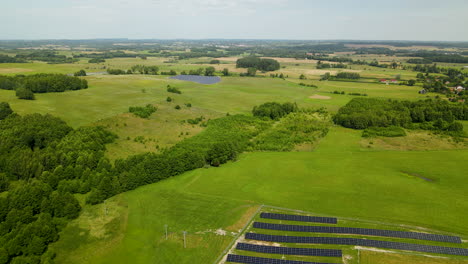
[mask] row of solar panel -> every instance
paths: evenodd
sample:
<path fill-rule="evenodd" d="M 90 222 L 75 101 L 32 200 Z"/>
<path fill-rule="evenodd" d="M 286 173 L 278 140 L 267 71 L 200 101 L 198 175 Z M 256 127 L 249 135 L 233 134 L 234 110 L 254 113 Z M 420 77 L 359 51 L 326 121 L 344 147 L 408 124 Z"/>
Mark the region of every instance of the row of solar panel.
<path fill-rule="evenodd" d="M 342 257 L 342 251 L 334 249 L 325 249 L 303 248 L 277 247 L 269 246 L 256 245 L 244 243 L 238 243 L 235 249 L 261 253 L 275 254 L 292 255 L 312 256 L 335 257 Z"/>
<path fill-rule="evenodd" d="M 291 260 L 273 259 L 269 258 L 253 257 L 249 256 L 235 255 L 229 254 L 227 258 L 227 262 L 241 263 L 250 264 L 334 264 L 332 263 L 323 263 L 315 262 L 295 261 Z"/>
<path fill-rule="evenodd" d="M 346 234 L 353 234 L 385 237 L 404 238 L 424 240 L 443 242 L 460 243 L 462 242 L 460 237 L 442 235 L 423 233 L 387 230 L 371 229 L 359 228 L 327 226 L 309 226 L 295 225 L 277 224 L 258 222 L 254 222 L 253 228 L 276 230 L 284 231 L 301 232 L 329 233 Z"/>
<path fill-rule="evenodd" d="M 261 218 L 273 219 L 278 220 L 299 221 L 304 222 L 311 222 L 322 223 L 333 224 L 337 224 L 337 218 L 325 217 L 310 216 L 296 215 L 283 214 L 271 213 L 266 213 L 262 212 L 260 215 Z"/>
<path fill-rule="evenodd" d="M 426 245 L 413 244 L 407 243 L 372 240 L 365 239 L 349 238 L 327 237 L 311 237 L 289 236 L 270 235 L 253 233 L 247 233 L 244 238 L 254 240 L 274 242 L 285 243 L 294 243 L 317 244 L 351 245 L 364 246 L 382 248 L 413 251 L 431 253 L 455 255 L 468 256 L 468 249 Z"/>

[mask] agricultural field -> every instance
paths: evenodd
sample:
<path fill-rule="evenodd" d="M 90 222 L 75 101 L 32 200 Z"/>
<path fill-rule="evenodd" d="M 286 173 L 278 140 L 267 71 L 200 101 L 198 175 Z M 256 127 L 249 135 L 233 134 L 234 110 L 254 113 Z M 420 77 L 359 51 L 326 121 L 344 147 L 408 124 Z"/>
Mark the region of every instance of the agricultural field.
<path fill-rule="evenodd" d="M 243 145 L 242 152 L 220 164 L 212 160 L 207 164 L 137 186 L 104 197 L 103 202 L 89 202 L 95 189 L 105 185 L 102 180 L 87 190 L 72 193 L 82 208 L 77 217 L 63 224 L 58 239 L 49 245 L 45 254 L 56 263 L 82 264 L 87 263 L 224 263 L 223 256 L 239 242 L 248 231 L 258 232 L 251 225 L 252 221 L 259 221 L 259 213 L 267 211 L 305 213 L 320 216 L 338 217 L 341 226 L 424 232 L 460 236 L 463 241 L 458 247 L 468 248 L 468 184 L 466 172 L 468 168 L 468 121 L 458 121 L 465 132 L 457 135 L 421 128 L 405 128 L 405 137 L 362 137 L 363 130 L 346 128 L 333 123 L 333 116 L 343 107 L 357 98 L 372 98 L 415 101 L 443 97 L 439 92 L 418 93 L 424 84 L 417 82 L 414 86 L 380 83 L 379 79 L 416 79 L 417 72 L 401 68 L 395 69 L 353 64 L 346 68 L 317 69 L 317 59 L 259 56 L 279 61 L 281 67 L 273 71 L 258 71 L 256 76 L 242 76 L 247 69 L 235 67 L 239 56 L 183 58 L 155 56 L 148 50 L 125 50 L 126 54 L 148 55 L 144 59 L 137 57 L 108 58 L 102 63 L 88 63 L 88 58 L 80 57 L 76 62 L 50 64 L 38 61 L 23 63 L 0 63 L 0 75 L 13 76 L 20 74 L 30 76 L 39 73 L 73 74 L 81 69 L 93 74 L 79 78 L 87 81 L 88 88 L 71 91 L 35 93 L 35 100 L 18 99 L 14 90 L 0 90 L 0 102 L 7 102 L 14 112 L 22 116 L 36 113 L 50 114 L 63 120 L 73 129 L 86 128 L 104 129 L 116 136 L 104 145 L 103 159 L 94 167 L 105 168 L 89 177 L 108 177 L 113 180 L 136 172 L 129 170 L 123 172 L 107 168 L 131 166 L 119 162 L 135 155 L 143 160 L 171 154 L 171 150 L 191 151 L 194 145 L 204 150 L 214 144 Z M 468 259 L 464 257 L 342 246 L 328 246 L 344 251 L 344 258 L 290 257 L 285 259 L 352 264 L 373 263 L 395 264 L 412 263 L 442 264 L 447 263 L 466 264 Z M 160 72 L 187 72 L 212 66 L 222 81 L 209 85 L 172 79 L 168 75 L 134 74 L 108 75 L 106 69 L 128 70 L 134 65 L 157 66 Z M 217 126 L 231 125 L 237 115 L 246 117 L 233 125 L 233 129 L 247 130 L 237 142 L 210 142 L 207 138 L 215 120 L 229 120 Z M 253 109 L 268 102 L 289 103 L 296 108 L 278 117 L 256 116 Z M 333 56 L 343 56 L 358 60 L 404 63 L 410 57 L 336 52 Z M 333 75 L 344 73 L 359 73 L 359 80 L 322 79 L 327 72 Z M 130 112 L 130 108 L 150 106 L 156 110 L 145 117 Z M 59 50 L 59 55 L 90 54 L 76 48 Z M 7 197 L 23 180 L 11 180 L 9 190 L 0 193 L 0 197 Z M 276 146 L 278 151 L 268 151 L 261 146 L 282 143 L 287 145 Z M 291 147 L 285 137 L 293 138 L 293 133 L 301 142 Z M 281 258 L 270 254 L 247 253 L 243 255 Z M 314 122 L 323 126 L 312 131 L 306 125 Z M 179 55 L 182 48 L 160 51 Z M 136 174 L 155 169 L 158 165 L 145 167 Z M 169 160 L 187 157 L 176 153 Z M 230 76 L 223 76 L 222 69 L 228 69 Z M 289 235 L 304 235 L 289 231 Z M 423 50 L 434 50 L 426 45 Z M 265 234 L 278 234 L 266 230 Z"/>

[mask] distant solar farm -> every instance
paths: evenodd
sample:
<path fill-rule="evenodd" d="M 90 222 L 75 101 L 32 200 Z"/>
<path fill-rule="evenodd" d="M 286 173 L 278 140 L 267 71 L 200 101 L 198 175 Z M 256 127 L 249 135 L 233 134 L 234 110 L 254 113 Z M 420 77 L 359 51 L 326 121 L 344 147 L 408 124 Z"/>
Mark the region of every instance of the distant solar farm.
<path fill-rule="evenodd" d="M 217 83 L 221 81 L 221 78 L 218 76 L 209 76 L 191 75 L 179 75 L 175 76 L 169 78 L 183 81 L 187 81 L 194 82 L 202 84 L 206 84 L 208 85 Z"/>

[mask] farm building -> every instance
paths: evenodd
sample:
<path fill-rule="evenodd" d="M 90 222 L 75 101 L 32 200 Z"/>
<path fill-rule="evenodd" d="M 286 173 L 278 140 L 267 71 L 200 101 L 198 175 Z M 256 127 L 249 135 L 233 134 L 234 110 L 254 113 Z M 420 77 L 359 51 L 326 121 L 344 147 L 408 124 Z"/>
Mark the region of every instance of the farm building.
<path fill-rule="evenodd" d="M 427 92 L 427 90 L 425 89 L 420 90 L 418 93 L 421 94 L 426 94 Z"/>
<path fill-rule="evenodd" d="M 455 89 L 457 92 L 463 91 L 466 89 L 462 86 L 457 86 Z"/>

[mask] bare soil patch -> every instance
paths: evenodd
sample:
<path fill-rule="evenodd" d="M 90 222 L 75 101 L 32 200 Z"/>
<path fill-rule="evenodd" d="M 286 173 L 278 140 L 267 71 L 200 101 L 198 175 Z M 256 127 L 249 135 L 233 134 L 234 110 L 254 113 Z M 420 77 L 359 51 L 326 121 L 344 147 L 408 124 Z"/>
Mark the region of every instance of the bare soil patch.
<path fill-rule="evenodd" d="M 324 100 L 328 100 L 332 98 L 328 96 L 326 96 L 315 94 L 316 95 L 309 96 L 309 98 L 314 99 Z"/>

